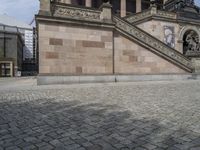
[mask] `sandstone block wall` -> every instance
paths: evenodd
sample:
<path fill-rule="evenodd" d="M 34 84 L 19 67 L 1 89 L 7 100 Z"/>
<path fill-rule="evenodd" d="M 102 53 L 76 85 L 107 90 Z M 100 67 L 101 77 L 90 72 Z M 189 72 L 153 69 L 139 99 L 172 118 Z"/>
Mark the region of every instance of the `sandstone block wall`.
<path fill-rule="evenodd" d="M 44 23 L 46 24 L 39 23 L 38 27 L 39 29 L 39 74 L 62 74 L 69 75 L 102 74 L 113 74 L 113 31 L 107 31 L 102 29 L 81 27 L 75 26 L 70 26 L 58 24 Z"/>
<path fill-rule="evenodd" d="M 132 41 L 131 41 L 117 33 L 115 33 L 114 42 L 115 56 L 114 61 L 115 59 L 115 73 L 118 74 L 157 74 L 176 73 L 185 73 L 185 71 L 177 67 L 173 64 L 156 55 L 145 48 L 140 46 L 136 43 Z"/>
<path fill-rule="evenodd" d="M 122 36 L 116 31 L 114 31 L 114 36 L 112 30 L 106 30 L 100 27 L 96 28 L 82 26 L 74 26 L 72 25 L 68 26 L 64 24 L 46 23 L 39 23 L 38 27 L 39 31 L 39 74 L 60 75 L 93 75 L 120 74 L 155 74 L 178 73 L 185 73 L 185 71 L 168 61 L 156 55 L 147 49 L 128 39 Z M 159 35 L 157 30 L 155 34 Z M 162 38 L 163 34 L 159 36 Z"/>

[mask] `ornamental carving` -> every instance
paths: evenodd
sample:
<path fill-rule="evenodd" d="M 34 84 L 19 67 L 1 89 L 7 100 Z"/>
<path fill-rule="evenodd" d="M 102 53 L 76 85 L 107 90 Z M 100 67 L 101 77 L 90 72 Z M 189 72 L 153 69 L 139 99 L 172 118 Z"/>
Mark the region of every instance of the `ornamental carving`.
<path fill-rule="evenodd" d="M 189 31 L 188 31 L 185 33 L 183 41 L 184 41 L 183 46 L 184 50 L 183 51 L 185 55 L 190 56 L 195 56 L 200 55 L 200 41 L 199 36 L 195 31 L 191 30 Z"/>
<path fill-rule="evenodd" d="M 174 27 L 172 26 L 164 26 L 164 43 L 170 47 L 173 48 L 175 47 L 175 38 Z"/>
<path fill-rule="evenodd" d="M 67 6 L 69 7 L 59 6 L 55 6 L 54 9 L 54 14 L 52 14 L 56 17 L 72 18 L 77 19 L 83 19 L 85 20 L 98 21 L 99 23 L 100 19 L 100 11 L 96 11 L 88 9 L 82 9 L 74 7 L 71 7 Z"/>
<path fill-rule="evenodd" d="M 144 32 L 138 28 L 126 22 L 115 16 L 113 19 L 114 19 L 115 24 L 117 28 L 124 32 L 128 35 L 130 35 L 135 38 L 142 42 L 146 45 L 150 46 L 157 51 L 173 59 L 177 62 L 178 62 L 183 65 L 191 69 L 192 67 L 192 65 L 189 59 L 188 59 L 181 54 L 176 51 L 176 50 L 171 48 L 164 44 L 160 41 Z"/>

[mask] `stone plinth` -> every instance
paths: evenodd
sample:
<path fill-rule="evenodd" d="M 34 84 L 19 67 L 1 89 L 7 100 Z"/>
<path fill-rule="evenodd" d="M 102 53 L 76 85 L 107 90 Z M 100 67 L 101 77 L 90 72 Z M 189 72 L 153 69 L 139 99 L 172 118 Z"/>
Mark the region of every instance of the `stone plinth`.
<path fill-rule="evenodd" d="M 200 57 L 195 57 L 197 58 L 192 58 L 192 60 L 194 68 L 194 72 L 196 73 L 200 73 Z"/>

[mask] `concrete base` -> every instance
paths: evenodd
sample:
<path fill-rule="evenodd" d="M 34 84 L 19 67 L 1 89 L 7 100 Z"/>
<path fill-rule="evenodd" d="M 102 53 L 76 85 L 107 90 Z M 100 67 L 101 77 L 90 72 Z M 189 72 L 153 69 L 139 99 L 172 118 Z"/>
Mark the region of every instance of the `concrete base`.
<path fill-rule="evenodd" d="M 91 83 L 100 83 L 119 82 L 127 82 L 146 81 L 160 81 L 179 80 L 199 80 L 200 78 L 200 74 L 169 74 L 167 75 L 114 75 L 96 76 L 38 76 L 37 79 L 37 84 L 40 85 L 59 84 L 72 84 Z"/>

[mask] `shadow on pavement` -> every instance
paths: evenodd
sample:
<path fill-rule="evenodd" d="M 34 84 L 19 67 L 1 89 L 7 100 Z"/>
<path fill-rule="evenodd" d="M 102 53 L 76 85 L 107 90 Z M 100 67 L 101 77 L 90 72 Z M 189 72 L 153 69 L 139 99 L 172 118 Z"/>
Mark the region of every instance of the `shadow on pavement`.
<path fill-rule="evenodd" d="M 78 101 L 57 101 L 54 99 L 38 100 L 21 103 L 4 102 L 0 103 L 0 148 L 17 149 L 17 148 L 32 149 L 64 149 L 83 150 L 85 149 L 90 150 L 94 150 L 131 149 L 141 150 L 148 149 L 182 149 L 180 150 L 187 149 L 200 146 L 200 139 L 198 134 L 191 132 L 187 132 L 182 129 L 176 130 L 170 129 L 163 126 L 156 120 L 150 120 L 147 118 L 133 118 L 130 111 L 121 111 L 124 110 L 115 105 L 104 105 L 97 103 L 83 104 Z"/>

